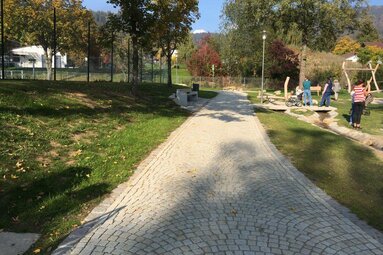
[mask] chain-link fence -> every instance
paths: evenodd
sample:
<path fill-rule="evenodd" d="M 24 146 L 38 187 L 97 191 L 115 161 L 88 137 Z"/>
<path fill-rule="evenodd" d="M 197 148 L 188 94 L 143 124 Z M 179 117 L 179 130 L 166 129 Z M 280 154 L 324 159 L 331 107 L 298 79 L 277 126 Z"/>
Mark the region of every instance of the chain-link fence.
<path fill-rule="evenodd" d="M 43 35 L 44 40 L 27 41 L 22 35 L 27 35 L 31 33 L 31 27 L 36 25 L 30 18 L 16 33 L 16 28 L 12 29 L 12 22 L 25 21 L 29 17 L 18 17 L 9 10 L 1 8 L 1 26 L 0 79 L 58 80 L 75 81 L 108 81 L 127 82 L 131 80 L 133 71 L 132 55 L 132 47 L 129 35 L 110 31 L 106 27 L 99 24 L 88 16 L 65 23 L 63 12 L 52 8 L 46 8 L 44 14 L 39 13 L 41 20 L 36 21 L 47 25 L 36 29 L 41 29 L 41 34 L 33 34 L 36 38 Z M 140 49 L 139 60 L 139 76 L 142 81 L 164 82 L 167 70 L 164 59 L 156 57 Z M 4 15 L 8 23 L 8 28 L 4 29 Z"/>

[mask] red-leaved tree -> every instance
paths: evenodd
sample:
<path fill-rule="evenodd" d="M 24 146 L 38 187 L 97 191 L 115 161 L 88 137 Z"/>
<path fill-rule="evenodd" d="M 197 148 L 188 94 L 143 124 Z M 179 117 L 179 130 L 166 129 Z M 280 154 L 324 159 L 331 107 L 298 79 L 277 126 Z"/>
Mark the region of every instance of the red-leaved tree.
<path fill-rule="evenodd" d="M 194 76 L 213 76 L 213 64 L 214 66 L 214 76 L 220 75 L 220 71 L 222 66 L 222 62 L 218 53 L 214 48 L 209 45 L 209 36 L 205 36 L 199 43 L 198 48 L 193 54 L 187 63 L 187 67 L 190 73 Z"/>
<path fill-rule="evenodd" d="M 271 78 L 280 80 L 284 80 L 288 76 L 292 78 L 292 80 L 298 80 L 299 76 L 299 62 L 298 55 L 292 50 L 285 46 L 283 42 L 278 40 L 274 40 L 268 48 L 268 52 L 269 60 L 268 58 L 269 66 L 268 71 Z"/>

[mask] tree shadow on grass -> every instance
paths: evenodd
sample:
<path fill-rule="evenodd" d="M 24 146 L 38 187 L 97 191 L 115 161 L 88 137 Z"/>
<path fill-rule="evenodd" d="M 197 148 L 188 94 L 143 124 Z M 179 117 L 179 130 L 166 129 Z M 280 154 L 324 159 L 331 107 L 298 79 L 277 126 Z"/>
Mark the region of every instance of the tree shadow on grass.
<path fill-rule="evenodd" d="M 286 144 L 296 144 L 296 147 L 291 147 L 290 150 L 296 150 L 292 154 L 285 148 L 282 152 L 288 155 L 290 154 L 300 158 L 297 168 L 339 202 L 349 208 L 361 218 L 378 229 L 383 230 L 383 195 L 381 191 L 383 188 L 383 178 L 381 170 L 383 167 L 383 162 L 374 154 L 372 150 L 345 138 L 321 130 L 317 130 L 300 128 L 291 128 L 288 138 L 283 142 Z M 283 135 L 271 130 L 270 136 L 275 137 Z"/>
<path fill-rule="evenodd" d="M 47 82 L 43 83 L 40 87 L 33 83 L 10 84 L 9 88 L 0 90 L 0 93 L 12 95 L 17 94 L 23 95 L 23 97 L 28 97 L 32 100 L 37 97 L 49 98 L 55 96 L 61 96 L 67 93 L 82 93 L 87 99 L 96 102 L 104 102 L 108 101 L 109 106 L 103 107 L 97 104 L 92 108 L 80 103 L 74 105 L 70 108 L 63 107 L 59 107 L 63 103 L 57 102 L 58 107 L 51 106 L 35 106 L 37 107 L 23 106 L 18 107 L 12 106 L 6 106 L 0 107 L 0 113 L 9 113 L 21 115 L 43 116 L 54 117 L 65 117 L 75 115 L 80 115 L 92 117 L 102 114 L 118 115 L 124 113 L 149 113 L 169 117 L 174 117 L 185 116 L 185 112 L 167 98 L 176 91 L 177 86 L 170 88 L 164 85 L 145 84 L 140 87 L 140 95 L 137 97 L 133 97 L 130 92 L 130 88 L 125 84 L 93 84 L 89 85 L 81 83 L 61 83 L 55 84 Z"/>
<path fill-rule="evenodd" d="M 3 192 L 0 202 L 0 208 L 7 208 L 0 211 L 2 227 L 15 231 L 28 232 L 40 232 L 44 226 L 49 225 L 50 221 L 59 219 L 72 210 L 81 208 L 82 204 L 104 195 L 109 192 L 109 184 L 104 183 L 84 184 L 92 173 L 92 169 L 85 167 L 71 167 L 57 173 L 47 174 L 43 176 L 36 177 L 30 180 L 24 180 L 11 184 L 7 183 L 8 188 Z"/>

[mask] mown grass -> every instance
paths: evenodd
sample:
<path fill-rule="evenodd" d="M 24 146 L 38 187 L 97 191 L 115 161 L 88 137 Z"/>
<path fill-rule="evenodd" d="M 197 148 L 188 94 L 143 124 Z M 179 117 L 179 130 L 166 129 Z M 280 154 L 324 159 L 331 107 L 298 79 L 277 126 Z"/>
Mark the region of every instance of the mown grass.
<path fill-rule="evenodd" d="M 347 207 L 362 219 L 378 229 L 383 230 L 383 161 L 374 154 L 372 150 L 350 140 L 323 130 L 309 124 L 300 121 L 295 118 L 282 113 L 277 113 L 269 111 L 256 111 L 256 114 L 266 129 L 272 141 L 281 152 L 290 159 L 293 164 L 312 181 L 329 195 Z M 255 95 L 250 95 L 249 98 L 253 99 Z"/>
<path fill-rule="evenodd" d="M 368 108 L 370 111 L 370 115 L 362 115 L 361 124 L 363 132 L 375 135 L 379 135 L 383 136 L 383 104 L 376 105 L 378 104 L 369 104 Z M 338 120 L 339 118 L 338 124 L 342 126 L 350 127 L 349 123 L 351 103 L 350 95 L 344 89 L 339 96 L 338 101 L 331 101 L 331 105 L 337 108 L 338 116 Z M 374 93 L 374 97 L 381 97 L 383 93 Z"/>
<path fill-rule="evenodd" d="M 178 107 L 168 98 L 178 86 L 172 88 L 159 84 L 145 84 L 141 86 L 138 98 L 132 97 L 126 84 L 94 83 L 89 85 L 79 82 L 9 81 L 1 81 L 0 86 L 0 175 L 0 228 L 8 231 L 41 233 L 43 235 L 32 250 L 39 247 L 42 253 L 49 253 L 72 229 L 80 224 L 85 215 L 119 184 L 127 180 L 141 160 L 152 150 L 166 139 L 170 132 L 182 124 L 189 114 Z M 199 96 L 212 97 L 216 94 L 202 91 Z"/>

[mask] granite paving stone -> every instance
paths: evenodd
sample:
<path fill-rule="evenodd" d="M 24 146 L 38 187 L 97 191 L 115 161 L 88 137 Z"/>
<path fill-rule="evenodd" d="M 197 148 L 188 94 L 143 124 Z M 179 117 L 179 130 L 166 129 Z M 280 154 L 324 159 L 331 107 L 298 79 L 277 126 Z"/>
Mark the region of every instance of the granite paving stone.
<path fill-rule="evenodd" d="M 271 144 L 250 103 L 244 93 L 230 92 L 220 92 L 219 96 L 213 99 L 199 111 L 195 113 L 140 165 L 130 180 L 121 186 L 119 191 L 107 206 L 103 203 L 103 208 L 96 208 L 94 213 L 88 217 L 89 220 L 99 213 L 103 213 L 102 221 L 89 229 L 78 243 L 71 246 L 63 243 L 54 255 L 69 254 L 100 254 L 100 246 L 104 254 L 208 254 L 290 254 L 383 254 L 383 246 L 380 233 L 360 221 L 345 208 L 339 205 L 311 182 L 301 173 Z"/>

